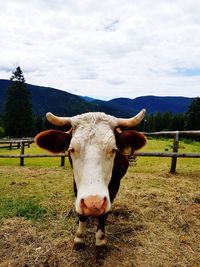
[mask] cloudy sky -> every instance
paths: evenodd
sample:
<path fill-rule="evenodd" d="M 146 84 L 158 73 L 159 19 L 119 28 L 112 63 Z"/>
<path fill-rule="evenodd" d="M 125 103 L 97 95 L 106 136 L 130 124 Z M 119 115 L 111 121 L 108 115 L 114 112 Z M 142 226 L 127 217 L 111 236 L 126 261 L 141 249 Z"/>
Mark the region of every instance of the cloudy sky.
<path fill-rule="evenodd" d="M 119 97 L 127 97 L 132 98 L 145 95 L 163 95 L 196 97 L 200 95 L 200 1 L 195 0 L 90 0 L 0 0 L 0 79 L 9 79 L 16 67 L 20 65 L 28 83 L 56 88 L 80 95 L 93 97 L 101 99 L 109 99 Z"/>

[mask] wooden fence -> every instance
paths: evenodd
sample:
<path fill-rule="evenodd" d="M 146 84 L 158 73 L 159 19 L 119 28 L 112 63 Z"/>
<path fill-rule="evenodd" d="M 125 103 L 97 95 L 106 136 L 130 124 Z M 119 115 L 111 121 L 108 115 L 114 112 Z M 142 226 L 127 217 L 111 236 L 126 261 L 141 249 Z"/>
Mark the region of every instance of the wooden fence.
<path fill-rule="evenodd" d="M 25 138 L 23 139 L 1 139 L 0 142 L 0 148 L 9 148 L 9 150 L 12 150 L 14 148 L 20 149 L 20 154 L 16 155 L 2 154 L 0 154 L 0 158 L 19 158 L 20 160 L 20 166 L 24 166 L 24 158 L 27 157 L 25 153 L 25 146 L 30 147 L 30 144 L 34 143 L 34 142 L 33 138 Z M 31 156 L 34 157 L 34 155 Z"/>
<path fill-rule="evenodd" d="M 200 158 L 200 153 L 178 153 L 179 143 L 180 135 L 183 136 L 200 136 L 200 130 L 195 130 L 197 131 L 171 131 L 151 132 L 145 132 L 143 133 L 147 136 L 152 136 L 156 137 L 161 136 L 166 136 L 173 137 L 173 139 L 172 152 L 136 152 L 135 155 L 138 156 L 158 157 L 171 157 L 171 160 L 170 173 L 175 173 L 176 171 L 177 158 L 179 157 L 184 158 Z"/>
<path fill-rule="evenodd" d="M 0 139 L 0 148 L 9 148 L 9 150 L 12 150 L 14 148 L 18 148 L 19 150 L 20 146 L 20 143 L 23 142 L 24 144 L 24 146 L 30 147 L 30 144 L 34 142 L 33 138 L 27 138 L 23 139 Z"/>
<path fill-rule="evenodd" d="M 173 139 L 172 152 L 136 152 L 134 156 L 158 157 L 171 157 L 171 160 L 170 173 L 175 173 L 176 171 L 177 158 L 200 158 L 200 153 L 178 153 L 180 135 L 183 136 L 200 136 L 200 131 L 163 131 L 161 132 L 144 132 L 144 133 L 147 137 L 150 136 L 156 137 L 160 136 L 164 136 L 173 137 Z M 13 145 L 17 146 L 20 150 L 20 153 L 15 155 L 4 154 L 0 154 L 0 158 L 19 158 L 20 160 L 20 166 L 24 166 L 24 159 L 27 158 L 34 158 L 55 157 L 60 157 L 61 159 L 61 166 L 64 166 L 65 162 L 65 157 L 69 156 L 68 155 L 67 153 L 53 154 L 25 154 L 25 146 L 29 146 L 32 142 L 33 144 L 33 139 L 28 138 L 30 139 L 12 140 L 0 140 L 0 144 L 7 144 L 7 146 L 12 148 Z"/>

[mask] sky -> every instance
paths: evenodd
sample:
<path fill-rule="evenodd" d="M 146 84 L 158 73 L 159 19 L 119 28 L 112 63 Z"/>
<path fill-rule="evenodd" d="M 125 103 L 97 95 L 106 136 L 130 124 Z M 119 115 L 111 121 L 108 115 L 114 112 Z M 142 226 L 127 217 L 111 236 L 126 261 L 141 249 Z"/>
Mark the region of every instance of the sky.
<path fill-rule="evenodd" d="M 146 95 L 169 96 L 179 96 L 196 97 L 200 95 L 200 1 L 194 0 L 86 0 L 0 0 L 0 79 L 9 79 L 17 66 L 21 67 L 27 83 L 55 88 L 79 95 L 107 100 L 119 97 L 133 98 Z"/>

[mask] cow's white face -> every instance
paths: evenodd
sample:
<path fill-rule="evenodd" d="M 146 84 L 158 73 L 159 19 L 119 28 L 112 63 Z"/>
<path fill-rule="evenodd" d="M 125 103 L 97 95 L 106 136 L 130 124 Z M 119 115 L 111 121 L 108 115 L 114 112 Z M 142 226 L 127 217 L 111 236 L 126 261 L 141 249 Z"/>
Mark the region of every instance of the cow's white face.
<path fill-rule="evenodd" d="M 77 189 L 77 196 L 75 204 L 76 210 L 79 214 L 97 216 L 110 210 L 111 206 L 108 187 L 112 174 L 113 164 L 114 166 L 114 160 L 117 148 L 113 129 L 106 123 L 101 122 L 94 124 L 89 124 L 75 129 L 69 147 L 69 151 L 72 162 L 75 182 Z"/>

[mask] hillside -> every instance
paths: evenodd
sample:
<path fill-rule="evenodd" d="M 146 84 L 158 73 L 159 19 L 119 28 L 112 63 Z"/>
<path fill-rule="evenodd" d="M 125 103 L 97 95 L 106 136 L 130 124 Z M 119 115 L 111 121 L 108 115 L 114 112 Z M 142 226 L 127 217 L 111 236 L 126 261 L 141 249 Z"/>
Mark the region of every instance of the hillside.
<path fill-rule="evenodd" d="M 38 86 L 27 84 L 29 90 L 31 94 L 33 111 L 37 116 L 43 116 L 46 112 L 50 111 L 55 114 L 62 116 L 71 116 L 82 113 L 92 111 L 101 111 L 116 116 L 123 116 L 121 117 L 132 116 L 128 113 L 126 111 L 120 110 L 118 108 L 110 106 L 106 106 L 103 101 L 99 101 L 98 103 L 94 103 L 87 101 L 83 98 L 79 96 L 60 90 L 52 88 L 46 87 Z M 10 84 L 10 80 L 4 80 L 0 79 L 0 113 L 2 113 L 5 99 L 6 97 L 6 91 Z"/>
<path fill-rule="evenodd" d="M 194 98 L 180 97 L 168 97 L 146 96 L 138 97 L 134 99 L 124 98 L 119 98 L 113 99 L 109 101 L 103 101 L 95 99 L 88 97 L 84 97 L 76 95 L 60 90 L 52 88 L 27 84 L 29 90 L 31 94 L 32 100 L 32 105 L 34 113 L 39 116 L 43 116 L 46 112 L 50 111 L 58 115 L 65 116 L 71 116 L 85 112 L 92 111 L 102 111 L 109 114 L 120 117 L 127 117 L 133 115 L 143 108 L 146 108 L 148 113 L 163 112 L 170 111 L 174 114 L 186 112 L 193 99 Z M 6 91 L 9 86 L 10 82 L 9 80 L 4 80 L 0 79 L 0 113 L 2 113 L 6 95 Z"/>
<path fill-rule="evenodd" d="M 138 97 L 134 99 L 124 98 L 118 98 L 108 101 L 109 105 L 113 107 L 113 108 L 118 106 L 121 109 L 129 113 L 134 113 L 145 107 L 148 113 L 150 113 L 161 112 L 161 113 L 169 111 L 173 113 L 174 114 L 181 113 L 185 113 L 190 105 L 194 98 L 182 97 L 172 97 L 146 96 L 141 96 L 143 97 Z"/>

